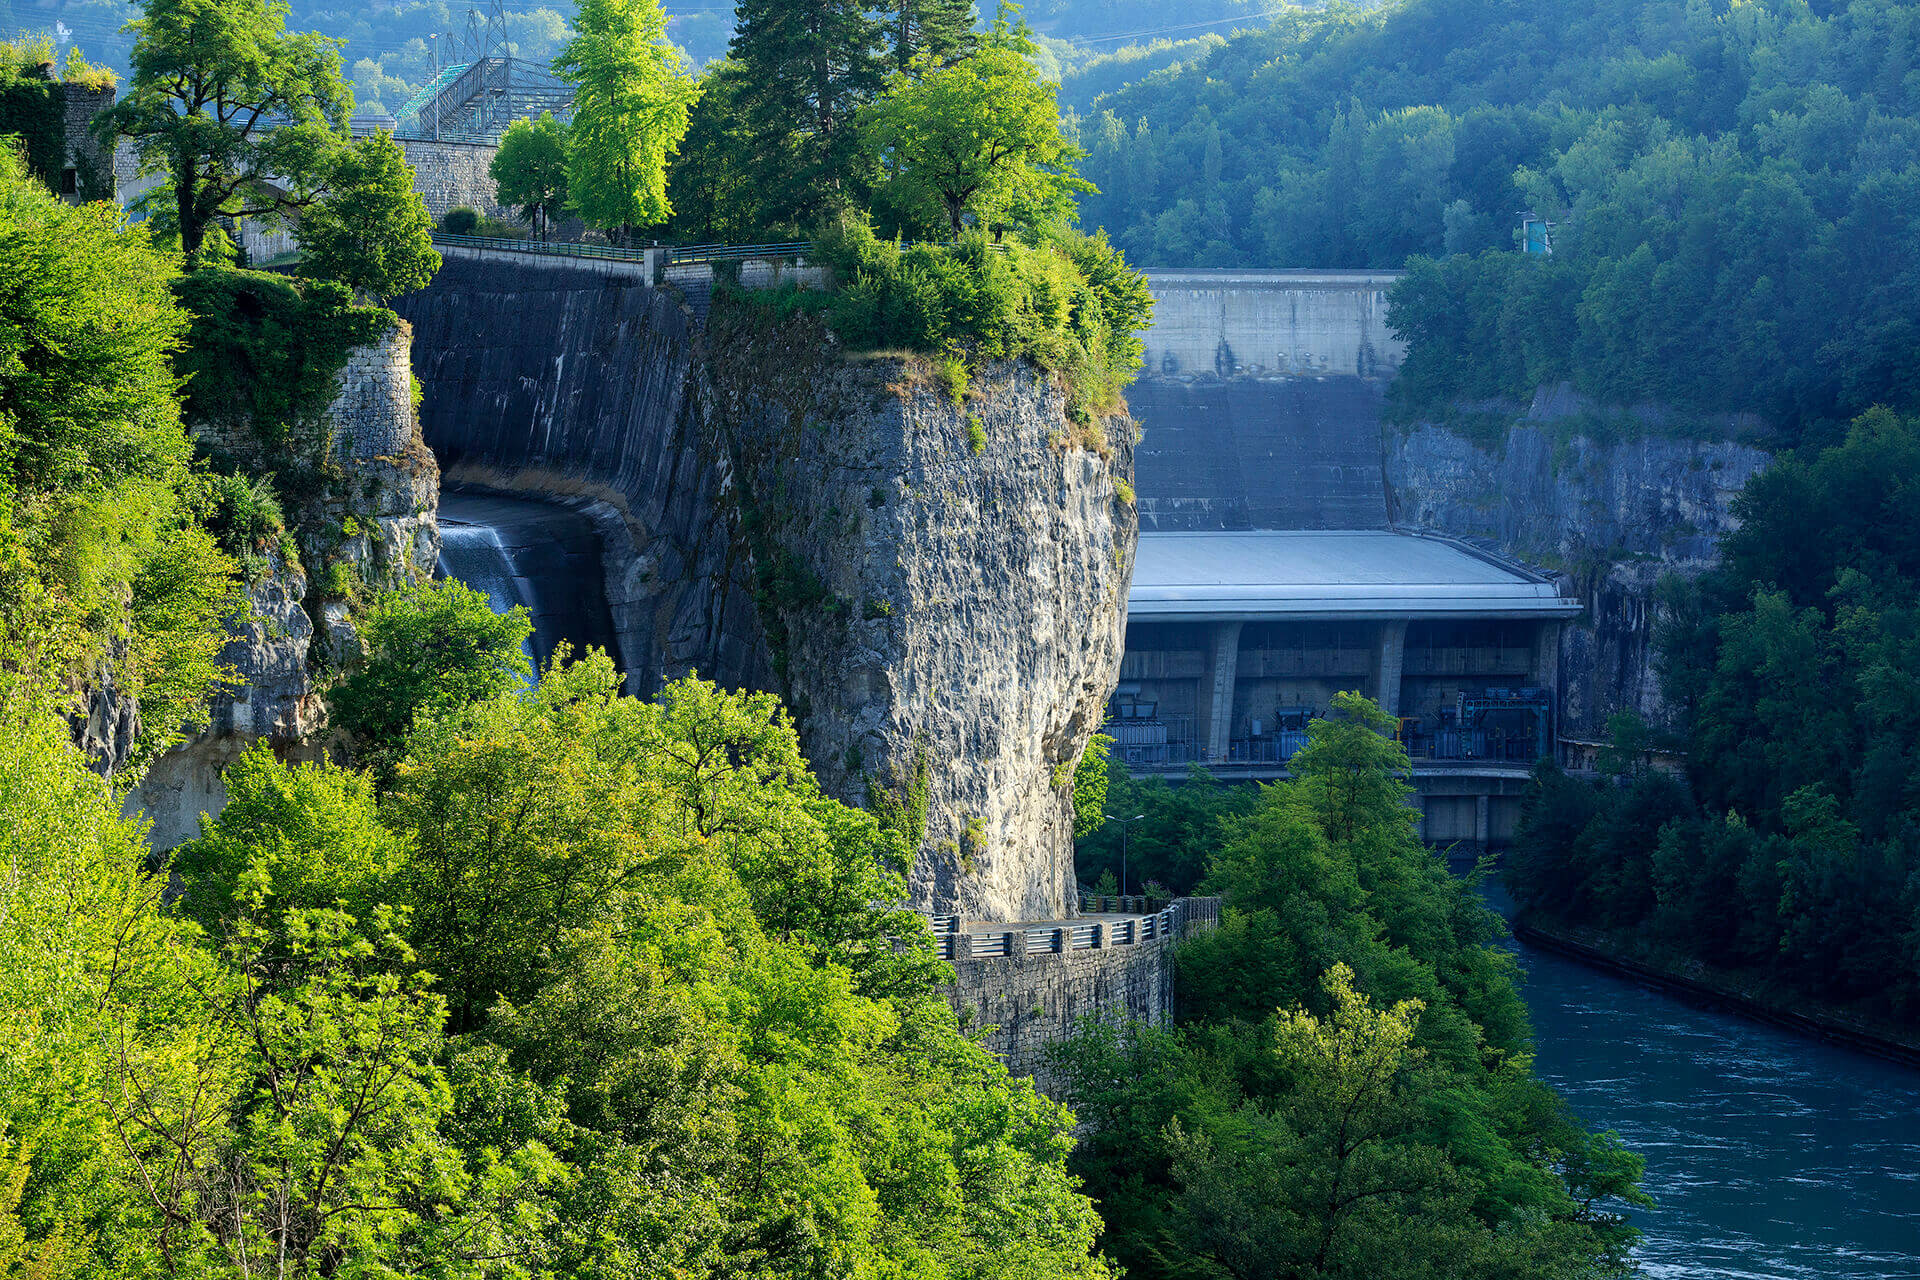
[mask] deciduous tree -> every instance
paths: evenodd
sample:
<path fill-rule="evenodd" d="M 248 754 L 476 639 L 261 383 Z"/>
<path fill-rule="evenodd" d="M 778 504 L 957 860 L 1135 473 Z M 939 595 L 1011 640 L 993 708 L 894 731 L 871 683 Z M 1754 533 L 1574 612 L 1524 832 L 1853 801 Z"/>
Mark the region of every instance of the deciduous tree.
<path fill-rule="evenodd" d="M 576 21 L 576 34 L 554 61 L 555 71 L 576 85 L 575 116 L 569 133 L 567 179 L 570 202 L 590 224 L 611 230 L 663 223 L 672 212 L 666 188 L 666 164 L 687 131 L 690 111 L 700 92 L 679 51 L 665 37 L 665 16 L 656 0 L 583 0 Z"/>
<path fill-rule="evenodd" d="M 551 213 L 567 204 L 568 130 L 547 111 L 537 120 L 515 120 L 507 129 L 489 169 L 501 203 L 519 208 L 539 239 L 546 239 Z"/>
<path fill-rule="evenodd" d="M 1075 193 L 1094 190 L 1072 170 L 1083 153 L 1062 134 L 1055 85 L 1041 80 L 1028 57 L 1034 46 L 1023 28 L 1012 28 L 1002 16 L 977 52 L 951 65 L 937 68 L 929 58 L 895 76 L 885 96 L 865 113 L 863 128 L 874 165 L 887 173 L 882 191 L 892 190 L 891 203 L 907 217 L 956 238 L 971 224 L 990 229 L 1043 227 L 1073 222 Z"/>
<path fill-rule="evenodd" d="M 327 196 L 305 213 L 299 224 L 299 238 L 304 254 L 301 274 L 343 282 L 361 295 L 381 300 L 426 286 L 442 263 L 432 246 L 430 219 L 423 200 L 414 187 L 414 171 L 390 133 L 378 131 L 349 145 L 334 162 Z"/>
<path fill-rule="evenodd" d="M 143 16 L 129 24 L 136 36 L 128 94 L 107 114 L 108 128 L 132 140 L 144 166 L 168 174 L 164 206 L 189 266 L 198 264 L 215 218 L 277 215 L 311 206 L 325 193 L 353 99 L 340 74 L 339 42 L 313 33 L 291 34 L 285 30 L 286 6 L 265 0 L 147 0 Z"/>

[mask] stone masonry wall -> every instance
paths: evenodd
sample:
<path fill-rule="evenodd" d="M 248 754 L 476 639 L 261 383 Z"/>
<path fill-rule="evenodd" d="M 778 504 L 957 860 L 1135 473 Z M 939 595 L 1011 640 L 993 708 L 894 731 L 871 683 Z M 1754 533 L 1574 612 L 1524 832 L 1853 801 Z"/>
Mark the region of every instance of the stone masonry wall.
<path fill-rule="evenodd" d="M 1217 925 L 1220 906 L 1218 898 L 1192 898 L 1178 903 L 1185 924 L 1180 934 L 1120 947 L 954 961 L 955 982 L 947 994 L 966 1027 L 992 1027 L 982 1043 L 1002 1058 L 1013 1076 L 1033 1076 L 1042 1092 L 1054 1092 L 1058 1083 L 1046 1061 L 1048 1047 L 1073 1037 L 1088 1019 L 1112 1025 L 1136 1022 L 1151 1026 L 1166 1026 L 1175 1015 L 1176 993 L 1171 957 L 1179 940 Z"/>
<path fill-rule="evenodd" d="M 408 162 L 416 171 L 415 187 L 436 222 L 454 207 L 468 206 L 488 216 L 507 217 L 511 213 L 498 203 L 496 185 L 487 172 L 498 147 L 476 143 L 403 140 L 399 142 Z"/>

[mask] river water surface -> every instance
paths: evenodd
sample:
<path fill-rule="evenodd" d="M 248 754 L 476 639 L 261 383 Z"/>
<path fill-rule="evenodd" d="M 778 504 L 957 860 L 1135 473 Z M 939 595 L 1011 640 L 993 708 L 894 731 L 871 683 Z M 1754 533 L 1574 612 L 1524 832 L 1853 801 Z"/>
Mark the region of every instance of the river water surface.
<path fill-rule="evenodd" d="M 1615 1130 L 1646 1162 L 1644 1186 L 1658 1206 L 1634 1215 L 1645 1236 L 1636 1254 L 1649 1277 L 1920 1279 L 1920 1072 L 1687 1002 L 1539 949 L 1518 945 L 1536 1037 L 1538 1073 L 1562 1092 L 1589 1127 Z"/>

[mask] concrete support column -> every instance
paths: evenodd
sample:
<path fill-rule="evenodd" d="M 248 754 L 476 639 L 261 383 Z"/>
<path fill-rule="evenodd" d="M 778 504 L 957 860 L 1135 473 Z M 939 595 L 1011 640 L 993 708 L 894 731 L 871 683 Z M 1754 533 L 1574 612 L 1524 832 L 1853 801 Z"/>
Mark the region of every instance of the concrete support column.
<path fill-rule="evenodd" d="M 1376 654 L 1376 683 L 1375 700 L 1388 715 L 1398 716 L 1400 712 L 1405 637 L 1408 623 L 1403 619 L 1389 621 L 1381 625 Z"/>
<path fill-rule="evenodd" d="M 1549 740 L 1544 746 L 1546 756 L 1557 761 L 1562 759 L 1557 740 L 1557 725 L 1561 693 L 1558 682 L 1560 645 L 1563 623 L 1558 620 L 1548 620 L 1541 623 L 1536 630 L 1530 676 L 1531 683 L 1548 691 L 1547 735 Z"/>
<path fill-rule="evenodd" d="M 1475 797 L 1475 842 L 1479 850 L 1483 852 L 1490 846 L 1490 797 L 1485 794 Z"/>
<path fill-rule="evenodd" d="M 1244 623 L 1238 621 L 1214 623 L 1212 629 L 1208 677 L 1202 688 L 1204 718 L 1202 728 L 1206 761 L 1218 761 L 1226 759 L 1231 729 L 1239 643 Z"/>
<path fill-rule="evenodd" d="M 1530 679 L 1533 684 L 1557 695 L 1557 685 L 1562 624 L 1559 620 L 1550 620 L 1539 623 L 1535 635 L 1530 675 Z"/>

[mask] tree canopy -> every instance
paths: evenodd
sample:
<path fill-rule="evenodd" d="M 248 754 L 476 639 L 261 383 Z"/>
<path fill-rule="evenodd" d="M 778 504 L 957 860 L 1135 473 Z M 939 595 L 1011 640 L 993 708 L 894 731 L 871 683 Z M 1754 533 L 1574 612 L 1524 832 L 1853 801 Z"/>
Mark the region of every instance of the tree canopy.
<path fill-rule="evenodd" d="M 1087 1134 L 1073 1161 L 1103 1210 L 1104 1244 L 1133 1277 L 1463 1277 L 1627 1274 L 1639 1163 L 1612 1135 L 1587 1133 L 1530 1070 L 1529 1029 L 1497 919 L 1416 835 L 1404 750 L 1384 732 L 1392 722 L 1357 693 L 1336 696 L 1331 717 L 1310 726 L 1310 745 L 1293 758 L 1293 781 L 1248 789 L 1252 802 L 1209 830 L 1216 852 L 1202 888 L 1226 897 L 1222 927 L 1187 942 L 1177 957 L 1180 1023 L 1170 1030 L 1092 1028 L 1057 1054 Z"/>
<path fill-rule="evenodd" d="M 272 216 L 313 205 L 328 186 L 353 99 L 341 77 L 338 43 L 313 33 L 289 34 L 285 27 L 286 7 L 266 0 L 145 0 L 143 15 L 129 25 L 136 34 L 128 91 L 106 117 L 108 128 L 132 140 L 144 165 L 168 174 L 147 208 L 175 236 L 190 266 L 199 264 L 210 226 L 220 216 Z"/>
<path fill-rule="evenodd" d="M 505 131 L 489 168 L 500 203 L 520 209 L 520 216 L 529 223 L 537 237 L 544 239 L 552 213 L 568 204 L 568 129 L 545 111 L 538 120 L 514 120 Z"/>
<path fill-rule="evenodd" d="M 657 0 L 583 0 L 576 21 L 576 33 L 555 59 L 554 70 L 576 86 L 575 116 L 568 133 L 567 191 L 571 204 L 591 224 L 608 230 L 663 223 L 670 214 L 665 166 L 689 128 L 689 111 L 700 93 L 679 52 L 665 37 L 666 19 Z"/>
<path fill-rule="evenodd" d="M 303 214 L 298 235 L 303 252 L 302 273 L 345 283 L 357 293 L 379 301 L 426 286 L 442 263 L 431 242 L 431 221 L 421 196 L 415 191 L 413 170 L 392 135 L 379 131 L 351 143 L 333 162 L 327 195 Z"/>
<path fill-rule="evenodd" d="M 1064 225 L 1074 222 L 1074 193 L 1093 190 L 1073 173 L 1072 163 L 1084 155 L 1062 136 L 1055 85 L 1039 79 L 1030 59 L 1034 46 L 1023 29 L 1013 29 L 1002 16 L 975 51 L 943 67 L 926 55 L 893 77 L 884 96 L 864 111 L 861 120 L 874 169 L 885 172 L 875 195 L 903 226 L 923 232 L 936 228 L 955 239 L 970 225 L 988 229 Z"/>

